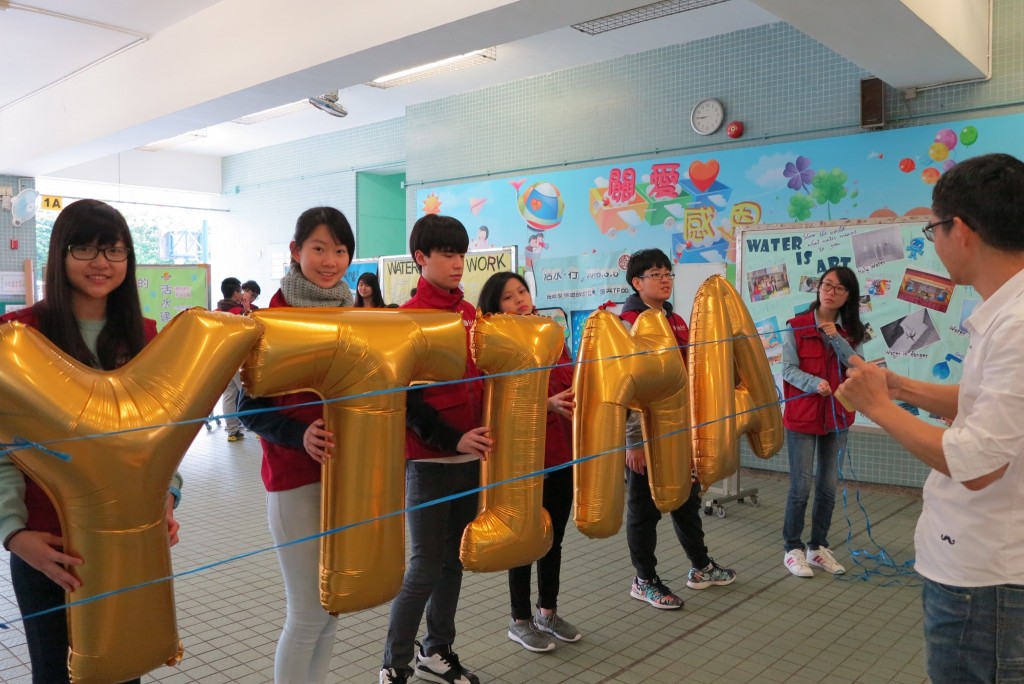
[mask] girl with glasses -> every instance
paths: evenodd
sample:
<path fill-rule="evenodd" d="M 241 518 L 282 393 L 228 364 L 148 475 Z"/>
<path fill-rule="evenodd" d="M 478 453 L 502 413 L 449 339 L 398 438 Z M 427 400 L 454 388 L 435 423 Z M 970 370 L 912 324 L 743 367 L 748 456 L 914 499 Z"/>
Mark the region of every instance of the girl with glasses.
<path fill-rule="evenodd" d="M 64 207 L 54 223 L 48 254 L 44 300 L 31 307 L 0 317 L 0 323 L 18 321 L 35 328 L 69 357 L 95 369 L 112 370 L 125 364 L 156 336 L 156 321 L 143 318 L 137 286 L 132 238 L 125 220 L 116 209 L 98 200 L 83 199 Z M 9 458 L 0 459 L 0 537 L 10 553 L 11 579 L 22 616 L 63 605 L 66 595 L 81 585 L 72 568 L 86 561 L 101 563 L 103 559 L 83 559 L 63 551 L 62 532 L 56 509 L 40 486 L 18 469 Z M 66 611 L 60 610 L 24 621 L 34 684 L 69 682 L 68 659 L 69 644 Z M 167 517 L 170 546 L 178 542 L 178 525 L 172 513 L 180 497 L 181 477 L 176 473 L 169 487 Z"/>
<path fill-rule="evenodd" d="M 863 356 L 864 327 L 859 318 L 859 285 L 855 273 L 847 267 L 837 266 L 826 271 L 820 279 L 816 299 L 807 310 L 788 321 L 788 329 L 783 332 L 783 376 L 786 401 L 783 418 L 790 464 L 790 484 L 783 523 L 784 565 L 795 577 L 813 577 L 812 565 L 836 575 L 845 573 L 845 568 L 837 562 L 829 549 L 827 539 L 834 507 L 840 455 L 845 448 L 848 429 L 854 420 L 854 413 L 845 410 L 831 395 L 843 380 L 852 355 Z M 815 483 L 811 536 L 805 550 L 802 534 L 812 478 Z M 812 469 L 816 452 L 818 459 L 817 473 Z"/>

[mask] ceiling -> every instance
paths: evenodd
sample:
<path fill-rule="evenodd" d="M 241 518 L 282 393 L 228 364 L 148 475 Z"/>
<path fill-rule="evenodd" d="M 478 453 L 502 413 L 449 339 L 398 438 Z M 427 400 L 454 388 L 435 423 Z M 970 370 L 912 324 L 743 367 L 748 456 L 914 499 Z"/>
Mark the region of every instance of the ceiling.
<path fill-rule="evenodd" d="M 693 4 L 714 4 L 591 37 L 568 26 L 648 3 L 642 0 L 447 0 L 441 3 L 400 0 L 374 4 L 359 0 L 305 0 L 290 3 L 256 0 L 32 0 L 22 3 L 0 1 L 0 43 L 8 55 L 31 55 L 12 61 L 26 66 L 8 70 L 0 81 L 0 174 L 43 175 L 194 130 L 205 130 L 207 136 L 173 147 L 174 151 L 222 157 L 270 145 L 402 116 L 410 105 L 546 73 L 773 22 L 793 13 L 793 23 L 825 44 L 841 44 L 829 24 L 843 19 L 829 14 L 815 24 L 804 19 L 822 0 L 685 0 Z M 371 88 L 362 83 L 390 72 L 492 45 L 499 46 L 494 62 L 390 89 Z M 250 126 L 231 123 L 232 119 L 338 89 L 349 116 L 336 118 L 312 108 Z M 937 58 L 922 59 L 922 49 L 915 48 L 915 60 L 934 65 Z M 971 7 L 983 0 L 956 0 Z"/>

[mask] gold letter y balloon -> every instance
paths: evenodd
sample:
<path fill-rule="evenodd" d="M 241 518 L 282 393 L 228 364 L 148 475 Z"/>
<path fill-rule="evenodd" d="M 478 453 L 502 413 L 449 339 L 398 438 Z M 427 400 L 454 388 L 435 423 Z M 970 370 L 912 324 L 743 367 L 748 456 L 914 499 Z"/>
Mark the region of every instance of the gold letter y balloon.
<path fill-rule="evenodd" d="M 15 322 L 0 327 L 0 436 L 6 442 L 20 437 L 36 443 L 80 437 L 48 446 L 71 456 L 69 463 L 30 447 L 10 453 L 12 459 L 46 491 L 59 513 L 66 551 L 85 560 L 74 569 L 83 585 L 67 598 L 74 602 L 172 575 L 165 513 L 168 483 L 203 422 L 175 423 L 207 417 L 239 364 L 260 334 L 259 325 L 247 318 L 192 309 L 177 316 L 137 357 L 116 371 L 96 371 L 67 358 L 37 331 Z M 67 608 L 70 643 L 69 668 L 72 682 L 119 682 L 141 676 L 162 664 L 178 662 L 181 651 L 176 625 L 172 582 L 167 580 Z"/>
<path fill-rule="evenodd" d="M 261 309 L 253 315 L 265 326 L 265 334 L 244 365 L 241 377 L 248 393 L 262 397 L 309 390 L 330 399 L 404 387 L 415 381 L 460 379 L 465 372 L 467 356 L 466 330 L 459 314 L 423 311 L 298 308 Z M 322 466 L 321 531 L 332 530 L 404 509 L 405 392 L 392 392 L 329 402 L 324 405 L 325 428 L 334 434 L 335 450 L 332 458 Z M 329 613 L 351 612 L 379 605 L 395 597 L 401 585 L 404 566 L 404 516 L 395 515 L 321 537 L 321 603 Z"/>
<path fill-rule="evenodd" d="M 777 392 L 763 347 L 752 319 L 736 290 L 722 276 L 712 276 L 702 284 L 696 295 L 691 320 L 690 368 L 694 433 L 694 449 L 698 478 L 704 490 L 712 484 L 737 472 L 739 465 L 739 435 L 746 433 L 756 456 L 767 459 L 780 450 L 783 442 L 783 430 Z"/>
<path fill-rule="evenodd" d="M 529 564 L 546 554 L 553 540 L 550 516 L 542 506 L 543 476 L 513 479 L 544 469 L 546 406 L 549 371 L 528 370 L 555 364 L 564 343 L 562 329 L 554 320 L 541 316 L 493 314 L 476 319 L 472 333 L 474 359 L 479 369 L 489 374 L 512 373 L 500 377 L 484 379 L 484 424 L 489 427 L 494 446 L 488 458 L 480 464 L 482 485 L 514 479 L 501 487 L 486 489 L 481 493 L 479 513 L 463 533 L 460 558 L 467 569 L 479 572 L 498 571 Z"/>

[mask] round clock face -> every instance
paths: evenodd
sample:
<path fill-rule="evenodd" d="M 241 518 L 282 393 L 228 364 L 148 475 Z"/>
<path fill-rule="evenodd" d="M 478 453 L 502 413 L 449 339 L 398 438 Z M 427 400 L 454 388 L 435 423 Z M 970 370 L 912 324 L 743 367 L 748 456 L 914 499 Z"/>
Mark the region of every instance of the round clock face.
<path fill-rule="evenodd" d="M 694 107 L 691 113 L 691 126 L 695 132 L 701 135 L 708 135 L 715 132 L 722 124 L 724 120 L 724 108 L 719 100 L 712 98 L 699 101 Z"/>

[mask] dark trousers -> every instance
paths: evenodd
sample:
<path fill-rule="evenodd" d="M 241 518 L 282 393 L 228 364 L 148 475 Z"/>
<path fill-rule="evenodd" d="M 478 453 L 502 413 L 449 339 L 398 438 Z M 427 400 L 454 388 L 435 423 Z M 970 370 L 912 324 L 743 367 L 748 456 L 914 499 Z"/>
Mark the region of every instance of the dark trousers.
<path fill-rule="evenodd" d="M 70 681 L 68 666 L 69 643 L 66 610 L 57 610 L 38 617 L 34 617 L 24 621 L 24 626 L 31 664 L 33 684 L 62 684 Z M 65 593 L 63 589 L 43 574 L 12 553 L 10 557 L 10 574 L 20 612 L 24 616 L 65 604 Z M 139 678 L 128 684 L 138 684 Z"/>
<path fill-rule="evenodd" d="M 573 476 L 570 468 L 564 468 L 547 474 L 544 478 L 542 501 L 551 518 L 553 533 L 552 547 L 546 555 L 537 561 L 538 606 L 552 611 L 557 609 L 557 601 L 560 585 L 561 548 L 568 519 L 571 511 L 573 495 Z M 531 595 L 531 564 L 509 569 L 508 574 L 512 618 L 519 620 L 530 620 L 532 616 L 530 599 Z"/>
<path fill-rule="evenodd" d="M 631 560 L 640 579 L 649 580 L 657 576 L 657 560 L 655 554 L 657 542 L 657 525 L 662 515 L 655 505 L 651 496 L 647 474 L 638 474 L 626 467 L 627 481 L 627 510 L 626 531 Z M 700 485 L 694 482 L 690 495 L 686 502 L 670 514 L 676 535 L 693 567 L 704 568 L 711 562 L 705 542 L 700 514 L 701 510 Z"/>

